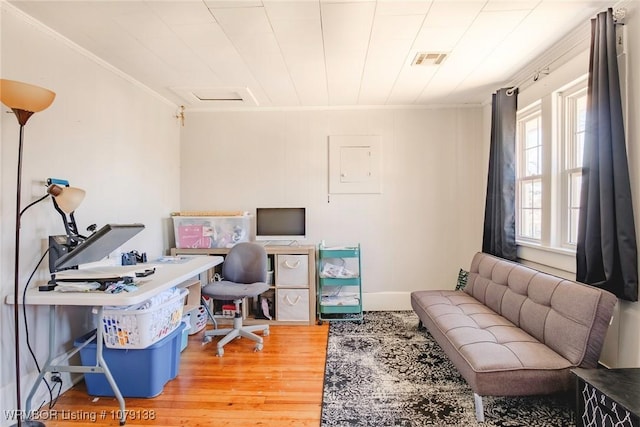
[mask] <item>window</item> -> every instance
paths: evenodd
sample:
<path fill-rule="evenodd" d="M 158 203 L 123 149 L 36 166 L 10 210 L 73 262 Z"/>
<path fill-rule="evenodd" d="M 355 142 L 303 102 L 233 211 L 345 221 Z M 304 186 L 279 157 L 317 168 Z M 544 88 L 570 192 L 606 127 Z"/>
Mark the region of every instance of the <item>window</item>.
<path fill-rule="evenodd" d="M 516 206 L 516 221 L 517 239 L 520 244 L 529 243 L 543 247 L 556 248 L 575 251 L 577 239 L 585 129 L 587 90 L 587 78 L 582 78 L 518 111 L 517 119 L 516 148 L 517 161 L 516 172 L 517 191 Z"/>
<path fill-rule="evenodd" d="M 563 189 L 564 196 L 562 217 L 564 221 L 562 225 L 563 235 L 562 246 L 575 247 L 577 242 L 578 222 L 582 173 L 582 167 L 585 133 L 587 90 L 583 83 L 559 93 L 559 104 L 562 121 L 561 122 L 564 126 L 561 136 L 564 154 L 564 161 L 562 173 Z"/>
<path fill-rule="evenodd" d="M 542 144 L 541 111 L 539 104 L 524 111 L 518 118 L 517 149 L 517 198 L 520 206 L 517 212 L 517 233 L 519 238 L 529 240 L 540 241 L 542 237 L 542 159 L 543 149 Z"/>

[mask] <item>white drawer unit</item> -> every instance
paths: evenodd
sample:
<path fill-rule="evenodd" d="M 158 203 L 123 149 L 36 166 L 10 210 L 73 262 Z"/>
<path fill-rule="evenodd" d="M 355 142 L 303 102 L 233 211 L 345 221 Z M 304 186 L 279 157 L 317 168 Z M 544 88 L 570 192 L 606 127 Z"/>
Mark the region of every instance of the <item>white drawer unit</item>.
<path fill-rule="evenodd" d="M 299 288 L 309 288 L 309 259 L 307 255 L 278 254 L 276 257 L 276 262 L 275 283 L 276 287 Z"/>
<path fill-rule="evenodd" d="M 256 299 L 249 298 L 242 306 L 245 325 L 262 323 L 296 325 L 312 325 L 316 323 L 316 299 L 317 295 L 316 286 L 316 247 L 309 245 L 290 246 L 280 245 L 266 245 L 266 249 L 270 274 L 269 284 L 271 288 Z M 226 256 L 230 248 L 171 248 L 171 255 L 217 255 Z M 219 306 L 214 306 L 214 313 L 219 317 L 221 322 L 229 322 L 223 316 L 222 301 L 217 301 Z M 214 273 L 221 274 L 221 266 L 217 266 L 215 271 L 210 271 L 203 283 L 213 280 Z"/>
<path fill-rule="evenodd" d="M 280 321 L 301 321 L 308 322 L 310 314 L 309 311 L 309 293 L 308 289 L 278 288 L 276 290 L 276 318 Z"/>

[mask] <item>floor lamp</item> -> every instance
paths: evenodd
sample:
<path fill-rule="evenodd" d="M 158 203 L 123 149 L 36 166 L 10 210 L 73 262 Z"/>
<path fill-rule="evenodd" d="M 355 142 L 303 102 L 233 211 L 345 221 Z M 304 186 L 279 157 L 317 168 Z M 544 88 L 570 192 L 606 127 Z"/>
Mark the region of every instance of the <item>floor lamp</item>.
<path fill-rule="evenodd" d="M 55 93 L 46 89 L 25 83 L 11 80 L 0 79 L 0 101 L 13 110 L 20 126 L 18 153 L 16 193 L 15 234 L 14 303 L 14 318 L 15 358 L 17 426 L 45 426 L 40 421 L 24 420 L 21 408 L 20 371 L 20 345 L 19 322 L 19 261 L 21 202 L 21 183 L 22 161 L 24 126 L 32 115 L 49 107 L 55 98 Z"/>

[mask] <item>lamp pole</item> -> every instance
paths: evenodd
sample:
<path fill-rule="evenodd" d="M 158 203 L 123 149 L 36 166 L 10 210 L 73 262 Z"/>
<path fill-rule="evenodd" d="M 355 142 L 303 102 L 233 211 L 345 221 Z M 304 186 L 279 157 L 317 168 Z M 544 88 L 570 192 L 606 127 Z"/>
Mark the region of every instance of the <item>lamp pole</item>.
<path fill-rule="evenodd" d="M 21 205 L 21 187 L 24 127 L 28 120 L 34 113 L 49 108 L 55 97 L 55 93 L 40 87 L 12 80 L 0 79 L 0 101 L 12 109 L 20 125 L 18 152 L 18 158 L 16 188 L 15 240 L 14 257 L 14 327 L 16 396 L 16 406 L 17 426 L 45 426 L 41 422 L 23 419 L 21 400 L 20 341 L 19 314 L 19 260 Z"/>
<path fill-rule="evenodd" d="M 20 221 L 21 199 L 21 190 L 22 160 L 23 144 L 24 124 L 20 123 L 20 131 L 18 151 L 17 181 L 16 202 L 15 227 L 15 244 L 14 248 L 15 253 L 14 264 L 14 318 L 15 332 L 14 336 L 15 354 L 16 390 L 18 422 L 17 425 L 21 427 L 22 421 L 21 404 L 20 399 L 21 395 L 20 366 L 19 307 L 18 303 L 19 291 L 19 258 L 20 236 Z"/>
<path fill-rule="evenodd" d="M 33 427 L 46 426 L 39 421 L 27 420 L 23 420 L 21 400 L 20 336 L 19 329 L 19 286 L 20 282 L 19 277 L 20 232 L 21 220 L 21 187 L 24 128 L 27 120 L 34 113 L 21 111 L 19 112 L 14 109 L 20 124 L 20 132 L 18 150 L 18 159 L 16 185 L 17 185 L 16 194 L 15 233 L 14 281 L 14 318 L 15 332 L 14 337 L 15 355 L 16 391 L 17 425 L 19 427 L 26 426 Z M 26 414 L 28 419 L 31 414 Z"/>

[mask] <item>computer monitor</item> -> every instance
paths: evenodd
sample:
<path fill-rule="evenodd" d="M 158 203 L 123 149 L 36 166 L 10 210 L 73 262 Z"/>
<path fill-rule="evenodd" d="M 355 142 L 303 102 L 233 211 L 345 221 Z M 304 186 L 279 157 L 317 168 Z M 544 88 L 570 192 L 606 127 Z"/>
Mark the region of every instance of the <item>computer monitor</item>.
<path fill-rule="evenodd" d="M 266 241 L 285 240 L 304 240 L 306 237 L 306 208 L 276 207 L 270 208 L 256 208 L 256 240 Z"/>
<path fill-rule="evenodd" d="M 106 257 L 113 251 L 144 229 L 144 225 L 136 223 L 134 224 L 107 224 L 87 238 L 82 240 L 74 247 L 67 246 L 68 238 L 66 235 L 54 236 L 50 236 L 49 241 L 50 245 L 49 262 L 50 272 L 53 273 L 66 269 L 75 268 L 79 265 L 98 261 Z"/>

